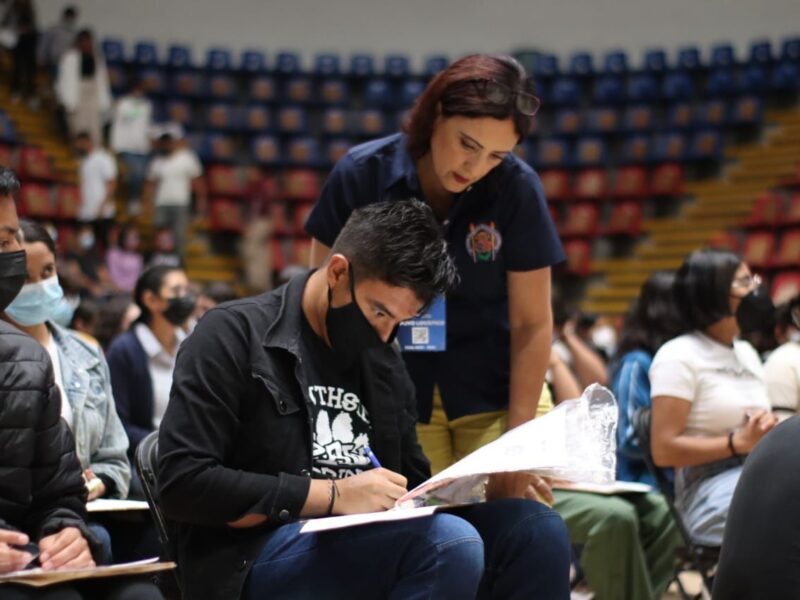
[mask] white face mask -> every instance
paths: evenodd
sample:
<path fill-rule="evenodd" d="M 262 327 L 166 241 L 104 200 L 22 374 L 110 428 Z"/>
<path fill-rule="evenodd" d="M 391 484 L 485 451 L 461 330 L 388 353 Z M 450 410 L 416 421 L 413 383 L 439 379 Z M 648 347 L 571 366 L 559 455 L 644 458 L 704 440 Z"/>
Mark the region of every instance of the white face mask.
<path fill-rule="evenodd" d="M 796 343 L 800 343 L 800 330 L 795 330 L 790 333 L 789 338 L 790 341 Z"/>
<path fill-rule="evenodd" d="M 592 332 L 592 343 L 597 347 L 603 349 L 610 357 L 614 354 L 616 350 L 617 341 L 616 336 L 616 332 L 612 326 L 608 325 L 604 325 L 594 329 Z"/>

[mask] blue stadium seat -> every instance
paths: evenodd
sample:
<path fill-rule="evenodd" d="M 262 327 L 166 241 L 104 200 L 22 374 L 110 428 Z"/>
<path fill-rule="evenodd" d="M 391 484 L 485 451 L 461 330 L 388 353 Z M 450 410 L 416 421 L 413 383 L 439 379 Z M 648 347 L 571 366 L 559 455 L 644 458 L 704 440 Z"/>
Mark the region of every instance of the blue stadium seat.
<path fill-rule="evenodd" d="M 384 63 L 384 72 L 385 76 L 393 78 L 399 78 L 408 76 L 411 72 L 410 65 L 410 61 L 408 57 L 404 55 L 386 55 Z"/>
<path fill-rule="evenodd" d="M 423 91 L 425 88 L 425 83 L 417 79 L 409 79 L 403 83 L 401 94 L 400 106 L 405 108 L 412 106 L 415 101 Z"/>
<path fill-rule="evenodd" d="M 315 58 L 314 67 L 314 73 L 319 76 L 324 77 L 331 77 L 340 75 L 341 71 L 340 57 L 336 54 L 330 53 L 318 54 Z"/>
<path fill-rule="evenodd" d="M 576 147 L 574 164 L 580 168 L 598 166 L 606 162 L 607 154 L 607 150 L 605 142 L 601 138 L 595 137 L 586 137 L 578 140 Z"/>
<path fill-rule="evenodd" d="M 273 78 L 265 75 L 258 75 L 250 79 L 249 88 L 249 100 L 263 102 L 275 102 L 278 98 L 277 87 Z"/>
<path fill-rule="evenodd" d="M 314 100 L 312 82 L 309 77 L 301 76 L 293 76 L 286 81 L 284 88 L 283 98 L 286 103 L 293 104 L 306 104 Z"/>
<path fill-rule="evenodd" d="M 559 61 L 557 56 L 553 54 L 540 54 L 537 58 L 535 65 L 533 74 L 538 78 L 553 78 L 560 75 Z"/>
<path fill-rule="evenodd" d="M 271 111 L 262 104 L 250 104 L 244 108 L 243 127 L 246 131 L 255 132 L 262 132 L 271 130 L 273 126 L 273 120 Z"/>
<path fill-rule="evenodd" d="M 323 135 L 334 136 L 343 136 L 349 133 L 348 120 L 348 115 L 346 111 L 341 108 L 329 108 L 323 114 L 321 127 Z"/>
<path fill-rule="evenodd" d="M 325 144 L 324 155 L 324 161 L 331 165 L 336 164 L 340 159 L 344 157 L 352 145 L 351 141 L 346 138 L 335 138 L 330 140 Z"/>
<path fill-rule="evenodd" d="M 594 102 L 603 105 L 614 105 L 619 104 L 625 101 L 625 86 L 622 78 L 615 76 L 603 76 L 596 80 L 593 94 Z"/>
<path fill-rule="evenodd" d="M 344 79 L 331 78 L 323 80 L 320 86 L 320 99 L 324 104 L 333 106 L 340 105 L 348 105 L 350 94 L 349 86 Z"/>
<path fill-rule="evenodd" d="M 800 62 L 800 37 L 792 37 L 784 40 L 781 47 L 780 61 L 785 61 Z"/>
<path fill-rule="evenodd" d="M 209 76 L 207 83 L 207 95 L 212 98 L 221 99 L 228 99 L 236 95 L 237 89 L 236 83 L 233 77 L 229 75 L 217 72 Z"/>
<path fill-rule="evenodd" d="M 18 140 L 14 124 L 5 112 L 0 112 L 0 141 L 10 144 L 15 144 Z M 11 165 L 3 165 L 7 167 Z"/>
<path fill-rule="evenodd" d="M 736 66 L 736 61 L 734 48 L 732 44 L 728 43 L 720 44 L 712 46 L 710 66 L 717 69 L 728 69 Z"/>
<path fill-rule="evenodd" d="M 662 86 L 662 97 L 667 100 L 672 102 L 692 99 L 694 95 L 694 86 L 691 78 L 687 72 L 681 71 L 668 73 L 665 77 Z"/>
<path fill-rule="evenodd" d="M 692 127 L 693 114 L 691 104 L 687 102 L 676 102 L 667 109 L 667 118 L 666 127 L 671 130 L 686 130 Z"/>
<path fill-rule="evenodd" d="M 626 132 L 633 133 L 649 132 L 653 130 L 655 126 L 654 117 L 654 112 L 652 107 L 644 105 L 635 105 L 627 108 L 624 115 L 623 124 L 623 128 Z"/>
<path fill-rule="evenodd" d="M 223 48 L 212 48 L 207 51 L 206 66 L 210 71 L 228 71 L 232 69 L 232 56 L 230 50 Z"/>
<path fill-rule="evenodd" d="M 150 41 L 141 41 L 136 43 L 134 50 L 134 64 L 140 67 L 149 66 L 158 66 L 158 60 L 157 47 L 155 43 Z"/>
<path fill-rule="evenodd" d="M 206 108 L 206 127 L 212 130 L 220 130 L 227 131 L 240 129 L 242 124 L 241 117 L 237 107 L 227 103 L 213 103 Z"/>
<path fill-rule="evenodd" d="M 263 52 L 255 50 L 244 50 L 241 55 L 240 66 L 241 70 L 247 73 L 256 74 L 264 72 L 266 69 L 266 57 Z"/>
<path fill-rule="evenodd" d="M 426 57 L 423 69 L 423 74 L 428 77 L 433 76 L 446 69 L 449 64 L 449 58 L 444 55 L 433 55 Z"/>
<path fill-rule="evenodd" d="M 739 82 L 739 92 L 743 94 L 763 94 L 768 89 L 769 79 L 767 68 L 761 64 L 752 64 L 745 68 L 741 75 Z"/>
<path fill-rule="evenodd" d="M 627 73 L 628 67 L 627 54 L 621 50 L 608 52 L 605 56 L 604 61 L 604 73 L 610 75 L 623 75 Z"/>
<path fill-rule="evenodd" d="M 575 106 L 579 104 L 580 100 L 580 88 L 576 80 L 571 77 L 561 77 L 554 81 L 549 94 L 549 102 L 555 106 Z"/>
<path fill-rule="evenodd" d="M 280 132 L 291 134 L 303 134 L 307 133 L 308 127 L 308 114 L 303 108 L 292 106 L 284 106 L 278 110 L 277 119 L 277 127 Z"/>
<path fill-rule="evenodd" d="M 697 107 L 695 111 L 692 124 L 697 127 L 702 128 L 722 128 L 726 123 L 728 115 L 728 105 L 724 100 L 718 99 L 714 99 L 706 102 Z"/>
<path fill-rule="evenodd" d="M 283 75 L 292 75 L 300 73 L 302 69 L 301 66 L 300 56 L 298 53 L 290 51 L 282 51 L 277 54 L 274 69 L 276 73 Z"/>
<path fill-rule="evenodd" d="M 184 69 L 191 68 L 191 53 L 189 47 L 184 45 L 171 45 L 168 50 L 167 66 L 174 69 Z"/>
<path fill-rule="evenodd" d="M 368 81 L 365 87 L 363 99 L 365 107 L 376 108 L 386 108 L 392 105 L 393 102 L 390 85 L 385 79 L 380 79 L 376 78 Z"/>
<path fill-rule="evenodd" d="M 102 50 L 107 64 L 109 65 L 121 63 L 125 63 L 124 46 L 122 40 L 115 38 L 106 38 L 102 43 Z"/>
<path fill-rule="evenodd" d="M 260 164 L 267 166 L 276 166 L 282 162 L 282 154 L 279 141 L 277 137 L 273 135 L 262 135 L 254 138 L 251 145 L 251 150 L 253 158 Z"/>
<path fill-rule="evenodd" d="M 108 64 L 107 69 L 108 77 L 111 89 L 115 95 L 119 95 L 125 92 L 128 88 L 127 74 L 125 68 L 120 64 Z"/>
<path fill-rule="evenodd" d="M 689 148 L 688 159 L 698 161 L 719 161 L 722 157 L 722 139 L 719 130 L 711 130 L 697 131 L 692 138 Z"/>
<path fill-rule="evenodd" d="M 575 52 L 570 59 L 570 66 L 569 71 L 570 75 L 582 77 L 586 77 L 594 75 L 593 59 L 591 54 L 587 52 Z"/>
<path fill-rule="evenodd" d="M 371 55 L 363 54 L 355 54 L 351 56 L 350 62 L 349 75 L 356 77 L 369 77 L 373 76 L 375 72 L 374 63 L 374 59 Z"/>
<path fill-rule="evenodd" d="M 548 138 L 540 140 L 536 153 L 536 166 L 539 168 L 560 168 L 569 164 L 570 160 L 569 147 L 566 141 L 558 139 Z"/>
<path fill-rule="evenodd" d="M 638 134 L 627 137 L 624 142 L 621 157 L 620 164 L 635 165 L 645 164 L 651 160 L 651 139 L 649 135 Z"/>
<path fill-rule="evenodd" d="M 155 95 L 160 95 L 165 93 L 166 89 L 166 80 L 162 71 L 156 68 L 147 68 L 139 72 L 138 76 L 148 94 Z"/>
<path fill-rule="evenodd" d="M 653 158 L 658 162 L 684 162 L 688 157 L 688 152 L 686 136 L 682 133 L 678 132 L 670 132 L 657 135 L 655 140 L 653 152 Z"/>
<path fill-rule="evenodd" d="M 770 89 L 776 92 L 792 92 L 797 90 L 800 86 L 800 75 L 798 72 L 798 65 L 792 62 L 784 61 L 775 66 L 770 81 Z"/>
<path fill-rule="evenodd" d="M 194 121 L 192 108 L 190 103 L 184 100 L 170 100 L 164 105 L 163 114 L 163 119 L 172 122 L 177 123 L 185 128 L 190 126 Z"/>
<path fill-rule="evenodd" d="M 616 134 L 620 128 L 620 119 L 618 109 L 609 107 L 594 108 L 590 111 L 586 128 L 588 132 L 594 134 L 609 135 Z"/>
<path fill-rule="evenodd" d="M 658 81 L 654 75 L 646 73 L 632 75 L 629 80 L 627 94 L 628 100 L 632 102 L 641 103 L 649 103 L 656 102 L 660 96 Z"/>
<path fill-rule="evenodd" d="M 730 108 L 730 113 L 727 121 L 733 126 L 738 127 L 752 127 L 761 125 L 763 117 L 763 101 L 758 96 L 743 96 L 735 101 Z"/>
<path fill-rule="evenodd" d="M 769 39 L 753 41 L 750 47 L 749 61 L 751 65 L 756 65 L 769 66 L 773 61 L 772 45 Z"/>
<path fill-rule="evenodd" d="M 644 52 L 643 70 L 653 74 L 660 74 L 668 71 L 667 55 L 664 49 L 651 49 Z"/>
<path fill-rule="evenodd" d="M 196 97 L 201 96 L 204 90 L 203 85 L 203 80 L 197 72 L 191 71 L 178 71 L 171 77 L 169 90 L 171 94 L 181 97 Z"/>
<path fill-rule="evenodd" d="M 320 161 L 318 141 L 314 137 L 308 136 L 304 136 L 290 139 L 286 147 L 286 156 L 289 164 L 298 167 L 312 167 L 318 165 Z"/>
<path fill-rule="evenodd" d="M 357 128 L 359 135 L 367 137 L 376 137 L 384 134 L 387 130 L 387 122 L 383 112 L 375 109 L 362 110 L 358 115 L 358 121 Z"/>
<path fill-rule="evenodd" d="M 581 113 L 578 109 L 568 108 L 558 110 L 555 114 L 553 131 L 557 136 L 575 136 L 582 132 L 582 126 Z"/>
<path fill-rule="evenodd" d="M 699 48 L 693 46 L 680 48 L 677 55 L 676 68 L 681 70 L 692 71 L 701 69 L 703 65 L 702 65 Z"/>
<path fill-rule="evenodd" d="M 718 69 L 710 72 L 706 81 L 705 93 L 706 97 L 713 98 L 727 97 L 736 94 L 736 80 L 732 71 L 725 69 Z"/>

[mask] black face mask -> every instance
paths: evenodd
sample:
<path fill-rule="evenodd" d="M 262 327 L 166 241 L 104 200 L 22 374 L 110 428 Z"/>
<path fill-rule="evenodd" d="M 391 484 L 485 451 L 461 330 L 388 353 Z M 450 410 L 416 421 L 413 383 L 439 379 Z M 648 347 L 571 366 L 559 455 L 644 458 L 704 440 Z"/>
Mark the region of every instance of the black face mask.
<path fill-rule="evenodd" d="M 753 290 L 743 297 L 736 311 L 736 318 L 740 331 L 744 334 L 756 332 L 769 332 L 775 327 L 776 321 L 774 304 L 768 294 L 760 290 Z"/>
<path fill-rule="evenodd" d="M 326 316 L 326 326 L 329 339 L 333 350 L 342 368 L 350 368 L 363 351 L 384 344 L 383 340 L 369 322 L 355 300 L 354 283 L 354 275 L 351 267 L 350 272 L 350 288 L 352 300 L 349 304 L 335 308 L 331 307 L 332 297 L 332 289 L 328 288 L 328 310 Z M 396 334 L 396 327 L 391 338 Z"/>
<path fill-rule="evenodd" d="M 185 323 L 191 315 L 195 308 L 197 298 L 191 294 L 172 298 L 169 299 L 167 308 L 163 313 L 164 316 L 172 325 L 179 326 Z"/>
<path fill-rule="evenodd" d="M 26 251 L 22 250 L 15 252 L 0 253 L 0 311 L 3 311 L 17 296 L 24 284 L 27 277 Z"/>

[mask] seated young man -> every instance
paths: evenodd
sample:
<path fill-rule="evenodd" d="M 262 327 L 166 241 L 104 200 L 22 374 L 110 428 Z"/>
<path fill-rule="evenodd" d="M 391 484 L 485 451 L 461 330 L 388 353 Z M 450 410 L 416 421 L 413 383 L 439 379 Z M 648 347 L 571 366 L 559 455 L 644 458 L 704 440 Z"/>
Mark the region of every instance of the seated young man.
<path fill-rule="evenodd" d="M 554 511 L 525 497 L 530 483 L 527 476 L 498 478 L 488 484 L 491 501 L 424 518 L 301 535 L 298 519 L 386 510 L 407 490 L 429 477 L 429 464 L 416 440 L 414 387 L 392 342 L 399 322 L 417 315 L 436 295 L 446 293 L 458 277 L 436 220 L 426 204 L 413 200 L 369 205 L 352 213 L 323 267 L 262 296 L 226 303 L 208 312 L 178 353 L 171 399 L 159 433 L 159 491 L 163 508 L 173 525 L 184 593 L 190 598 L 233 598 L 514 598 L 569 599 L 569 542 L 564 524 Z M 364 448 L 370 447 L 384 467 L 372 469 Z"/>

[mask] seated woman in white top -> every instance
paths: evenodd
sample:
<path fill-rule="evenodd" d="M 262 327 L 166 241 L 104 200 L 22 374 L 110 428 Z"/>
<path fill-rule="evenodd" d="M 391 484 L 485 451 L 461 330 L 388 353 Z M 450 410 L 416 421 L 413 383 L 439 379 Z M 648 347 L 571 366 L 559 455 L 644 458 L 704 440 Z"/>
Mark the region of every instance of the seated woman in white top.
<path fill-rule="evenodd" d="M 765 364 L 765 373 L 770 402 L 773 410 L 781 421 L 797 413 L 800 408 L 800 295 L 796 295 L 790 302 L 779 309 L 782 314 L 778 319 L 778 328 L 785 331 L 787 340 L 770 354 Z"/>
<path fill-rule="evenodd" d="M 766 293 L 759 288 L 760 280 L 738 256 L 728 251 L 708 249 L 695 251 L 687 257 L 677 274 L 675 284 L 675 301 L 689 332 L 664 344 L 655 356 L 650 371 L 652 403 L 652 450 L 655 462 L 660 466 L 677 467 L 675 486 L 676 502 L 691 536 L 697 543 L 720 546 L 730 501 L 741 470 L 742 459 L 777 422 L 770 409 L 763 369 L 755 349 L 746 342 L 736 339 L 741 329 L 750 330 L 755 325 L 772 317 L 774 306 Z"/>

